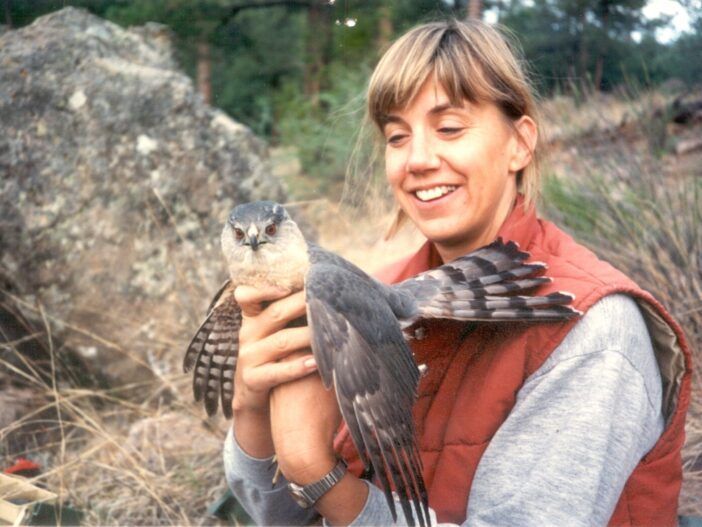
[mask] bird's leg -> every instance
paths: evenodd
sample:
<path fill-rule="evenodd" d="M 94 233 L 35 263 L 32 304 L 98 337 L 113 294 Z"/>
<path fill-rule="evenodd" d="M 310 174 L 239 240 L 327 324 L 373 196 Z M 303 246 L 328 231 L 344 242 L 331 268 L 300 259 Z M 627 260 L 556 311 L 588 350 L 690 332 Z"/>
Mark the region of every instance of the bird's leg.
<path fill-rule="evenodd" d="M 272 488 L 275 487 L 276 483 L 277 483 L 281 473 L 280 467 L 278 463 L 277 462 L 277 455 L 274 455 L 271 461 L 271 466 L 276 465 L 276 469 L 272 479 Z"/>

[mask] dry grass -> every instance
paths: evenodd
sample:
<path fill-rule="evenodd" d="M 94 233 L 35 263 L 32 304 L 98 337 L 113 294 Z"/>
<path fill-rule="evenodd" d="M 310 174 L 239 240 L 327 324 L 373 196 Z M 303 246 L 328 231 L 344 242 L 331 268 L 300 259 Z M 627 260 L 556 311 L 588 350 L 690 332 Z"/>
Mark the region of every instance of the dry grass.
<path fill-rule="evenodd" d="M 693 355 L 693 395 L 686 428 L 687 439 L 683 453 L 685 477 L 680 506 L 680 513 L 702 516 L 702 386 L 700 382 L 702 351 L 702 181 L 700 168 L 693 174 L 670 171 L 668 167 L 681 161 L 670 155 L 652 156 L 646 136 L 646 126 L 657 118 L 649 113 L 640 115 L 643 121 L 637 141 L 611 141 L 609 149 L 603 149 L 602 144 L 594 144 L 589 148 L 580 146 L 578 155 L 564 163 L 561 151 L 559 162 L 551 166 L 544 194 L 545 214 L 567 228 L 579 239 L 655 295 L 670 311 L 686 332 Z"/>
<path fill-rule="evenodd" d="M 56 380 L 62 377 L 56 370 L 58 350 L 54 347 L 51 327 L 44 315 L 44 338 L 35 342 L 47 352 L 51 362 L 51 380 L 47 384 L 31 363 L 23 359 L 14 344 L 4 346 L 0 368 L 12 373 L 16 380 L 32 389 L 36 403 L 33 410 L 0 431 L 0 445 L 22 442 L 25 446 L 21 454 L 41 463 L 44 472 L 33 481 L 58 493 L 61 499 L 84 511 L 84 525 L 177 525 L 214 523 L 205 513 L 206 507 L 225 490 L 221 466 L 221 442 L 224 435 L 223 423 L 203 421 L 200 410 L 190 403 L 188 380 L 182 375 L 161 376 L 154 370 L 154 380 L 147 385 L 133 384 L 102 390 L 76 388 Z M 4 466 L 11 462 L 10 451 L 2 450 Z M 23 396 L 27 391 L 9 388 L 8 393 Z M 19 368 L 13 364 L 17 357 L 27 367 Z"/>
<path fill-rule="evenodd" d="M 556 96 L 544 102 L 541 107 L 545 127 L 542 134 L 546 142 L 560 144 L 576 143 L 588 137 L 606 135 L 610 132 L 637 121 L 640 117 L 649 115 L 656 109 L 663 110 L 673 97 L 657 91 L 639 91 L 631 95 L 623 94 L 593 93 L 580 100 L 567 96 Z"/>
<path fill-rule="evenodd" d="M 360 214 L 355 213 L 347 208 L 322 199 L 304 204 L 305 216 L 317 226 L 318 244 L 343 256 L 366 271 L 372 273 L 393 262 L 416 251 L 424 241 L 420 233 L 409 225 L 405 225 L 390 239 L 385 240 L 385 235 L 393 221 L 394 213 L 379 205 Z"/>

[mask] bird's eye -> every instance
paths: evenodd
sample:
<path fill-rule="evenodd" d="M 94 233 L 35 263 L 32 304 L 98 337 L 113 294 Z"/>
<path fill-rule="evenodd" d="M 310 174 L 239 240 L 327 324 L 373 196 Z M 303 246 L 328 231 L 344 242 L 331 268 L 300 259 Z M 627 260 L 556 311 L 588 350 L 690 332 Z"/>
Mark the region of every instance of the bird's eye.
<path fill-rule="evenodd" d="M 236 240 L 242 240 L 244 237 L 244 231 L 238 228 L 234 228 L 234 232 Z"/>
<path fill-rule="evenodd" d="M 267 235 L 272 236 L 276 234 L 277 230 L 277 226 L 274 224 L 270 224 L 266 227 L 265 231 Z"/>

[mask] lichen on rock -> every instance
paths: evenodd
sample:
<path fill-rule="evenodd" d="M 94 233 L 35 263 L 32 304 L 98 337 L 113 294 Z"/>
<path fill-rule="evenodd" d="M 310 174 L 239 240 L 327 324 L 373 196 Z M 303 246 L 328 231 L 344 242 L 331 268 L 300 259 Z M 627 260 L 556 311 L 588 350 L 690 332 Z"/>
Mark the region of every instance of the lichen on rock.
<path fill-rule="evenodd" d="M 98 348 L 90 359 L 114 381 L 148 375 L 147 355 L 171 354 L 176 365 L 182 349 L 162 343 L 186 338 L 223 275 L 217 240 L 224 218 L 235 203 L 259 199 L 285 200 L 285 191 L 279 179 L 271 175 L 266 145 L 247 128 L 203 102 L 189 78 L 177 68 L 171 55 L 168 29 L 157 24 L 127 30 L 76 8 L 67 8 L 37 19 L 32 25 L 0 35 L 0 267 L 25 295 L 34 295 L 49 314 L 66 324 L 66 345 Z M 145 338 L 138 329 L 150 321 L 165 328 L 159 344 Z M 121 354 L 108 349 L 90 335 L 96 335 L 122 350 Z"/>

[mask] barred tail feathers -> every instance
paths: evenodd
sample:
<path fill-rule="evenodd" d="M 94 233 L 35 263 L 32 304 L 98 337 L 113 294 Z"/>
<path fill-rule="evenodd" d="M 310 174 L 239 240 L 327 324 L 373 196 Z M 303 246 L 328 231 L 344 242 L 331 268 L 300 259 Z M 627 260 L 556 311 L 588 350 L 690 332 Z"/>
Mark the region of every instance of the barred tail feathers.
<path fill-rule="evenodd" d="M 183 367 L 186 372 L 194 369 L 193 378 L 193 393 L 196 401 L 203 401 L 207 413 L 210 417 L 217 412 L 218 404 L 221 400 L 223 413 L 227 418 L 231 417 L 231 402 L 233 395 L 233 380 L 238 352 L 238 334 L 241 324 L 241 311 L 231 296 L 215 306 L 196 333 L 188 347 L 184 360 Z"/>

